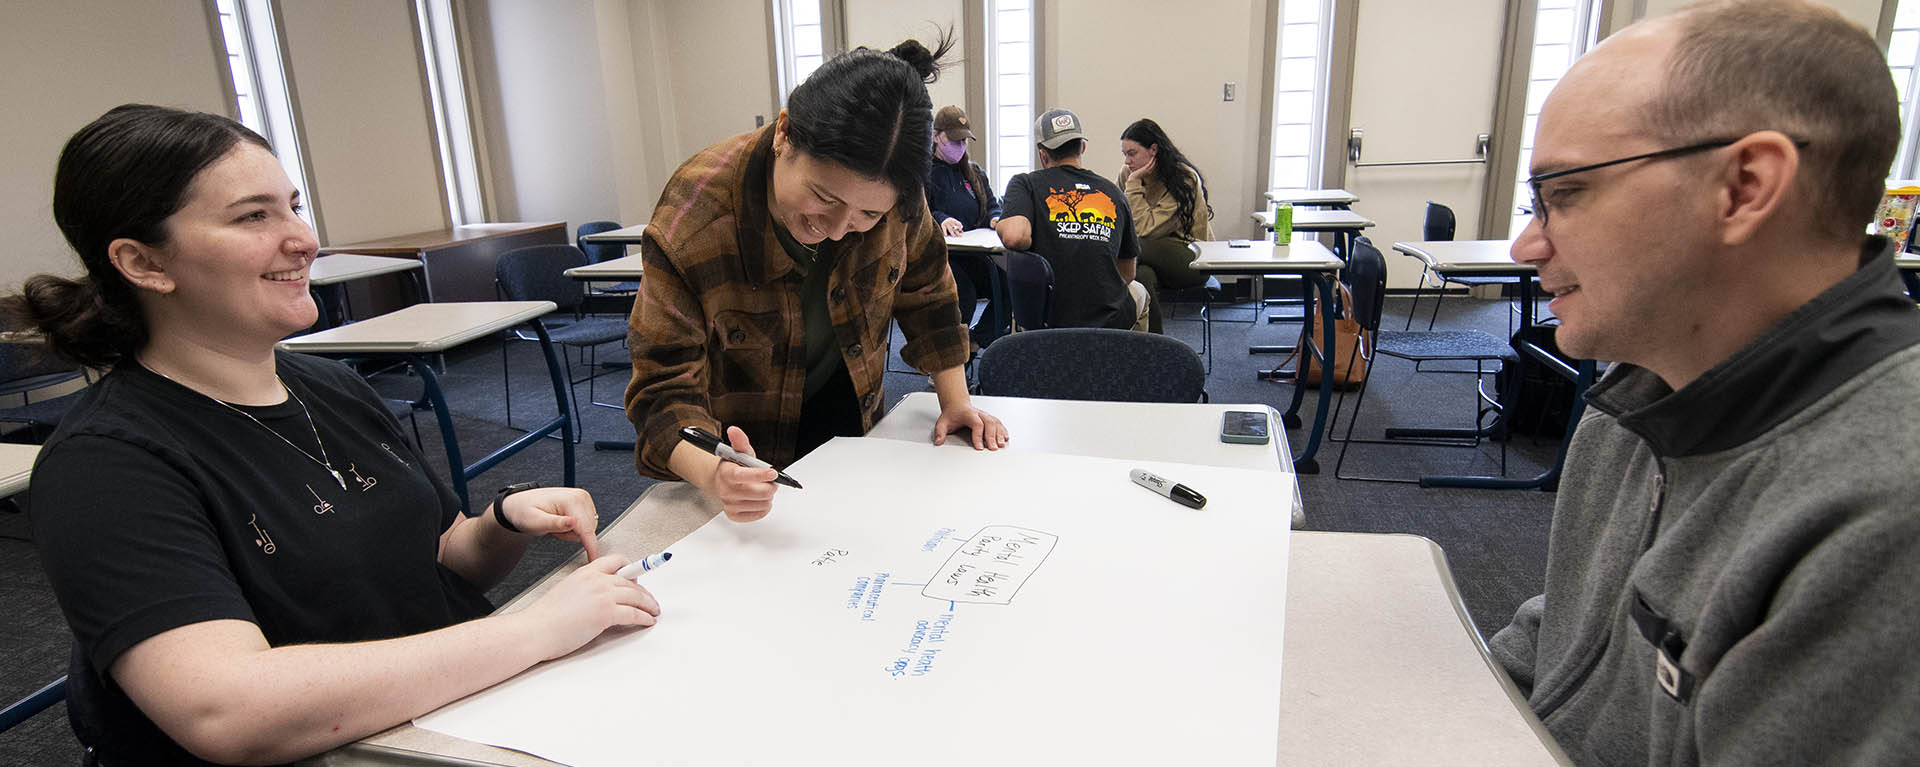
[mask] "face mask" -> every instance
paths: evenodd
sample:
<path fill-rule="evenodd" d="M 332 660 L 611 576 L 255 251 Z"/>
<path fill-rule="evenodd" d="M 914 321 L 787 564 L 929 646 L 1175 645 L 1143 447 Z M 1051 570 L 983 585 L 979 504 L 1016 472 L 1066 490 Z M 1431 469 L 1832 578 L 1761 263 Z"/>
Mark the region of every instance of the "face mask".
<path fill-rule="evenodd" d="M 965 155 L 966 145 L 964 141 L 956 142 L 945 139 L 941 139 L 936 142 L 936 149 L 938 157 L 945 163 L 952 164 L 960 162 Z"/>

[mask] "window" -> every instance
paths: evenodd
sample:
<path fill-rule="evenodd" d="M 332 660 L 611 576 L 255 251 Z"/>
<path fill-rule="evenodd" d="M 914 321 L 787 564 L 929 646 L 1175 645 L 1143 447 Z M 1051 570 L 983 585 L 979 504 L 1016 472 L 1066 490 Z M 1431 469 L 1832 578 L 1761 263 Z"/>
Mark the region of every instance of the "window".
<path fill-rule="evenodd" d="M 266 138 L 272 144 L 285 171 L 300 193 L 305 207 L 300 215 L 312 226 L 316 223 L 317 203 L 309 192 L 280 53 L 277 31 L 270 0 L 217 0 L 216 5 L 233 81 L 240 122 Z"/>
<path fill-rule="evenodd" d="M 985 147 L 988 173 L 995 188 L 1004 191 L 1013 176 L 1031 170 L 1034 162 L 1036 137 L 1031 132 L 1036 113 L 1034 102 L 1034 52 L 1033 48 L 1034 10 L 1032 0 L 989 0 L 986 4 L 986 90 L 987 112 L 985 124 L 988 140 Z"/>
<path fill-rule="evenodd" d="M 459 53 L 458 40 L 454 30 L 450 0 L 415 0 L 415 8 L 422 40 L 430 103 L 434 119 L 450 222 L 454 227 L 487 220 L 483 203 Z"/>
<path fill-rule="evenodd" d="M 1903 136 L 1895 162 L 1890 171 L 1890 180 L 1912 179 L 1920 175 L 1920 163 L 1916 163 L 1916 150 L 1920 140 L 1916 130 L 1920 125 L 1915 119 L 1913 93 L 1913 77 L 1920 64 L 1920 0 L 1899 0 L 1896 9 L 1893 29 L 1887 50 L 1887 61 L 1897 92 L 1903 128 Z"/>
<path fill-rule="evenodd" d="M 1593 0 L 1540 0 L 1536 17 L 1515 186 L 1515 201 L 1528 201 L 1532 194 L 1524 181 L 1530 176 L 1530 161 L 1539 114 L 1545 99 L 1572 63 L 1596 43 L 1597 23 Z M 1516 208 L 1511 220 L 1509 237 L 1518 237 L 1532 216 Z"/>
<path fill-rule="evenodd" d="M 1282 0 L 1275 38 L 1275 64 L 1268 186 L 1274 190 L 1300 190 L 1318 187 L 1324 126 L 1327 35 L 1322 21 L 1331 18 L 1330 0 Z"/>
<path fill-rule="evenodd" d="M 772 7 L 776 31 L 776 49 L 779 66 L 777 71 L 780 104 L 785 107 L 787 95 L 825 61 L 823 25 L 819 0 L 774 0 Z"/>

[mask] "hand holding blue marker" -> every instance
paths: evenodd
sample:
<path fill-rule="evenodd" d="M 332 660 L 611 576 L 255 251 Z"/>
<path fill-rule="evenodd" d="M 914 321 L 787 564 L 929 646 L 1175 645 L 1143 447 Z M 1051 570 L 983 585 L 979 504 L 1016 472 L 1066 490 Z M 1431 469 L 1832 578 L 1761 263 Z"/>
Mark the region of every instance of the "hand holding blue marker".
<path fill-rule="evenodd" d="M 674 556 L 669 552 L 658 553 L 633 562 L 619 569 L 615 574 L 620 577 L 638 581 L 638 577 L 646 572 L 656 569 L 662 566 Z"/>

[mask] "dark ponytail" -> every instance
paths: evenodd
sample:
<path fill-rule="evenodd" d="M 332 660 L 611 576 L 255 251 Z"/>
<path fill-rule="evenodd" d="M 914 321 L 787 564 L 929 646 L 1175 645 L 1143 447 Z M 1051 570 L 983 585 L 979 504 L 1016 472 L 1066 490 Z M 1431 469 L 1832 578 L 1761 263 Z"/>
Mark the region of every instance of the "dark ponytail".
<path fill-rule="evenodd" d="M 1176 202 L 1181 236 L 1185 236 L 1192 231 L 1198 205 L 1205 204 L 1211 214 L 1210 204 L 1206 200 L 1203 177 L 1200 172 L 1171 141 L 1163 129 L 1154 120 L 1143 118 L 1129 125 L 1123 132 L 1121 138 L 1149 148 L 1157 146 L 1154 172 Z M 1188 169 L 1194 174 L 1191 179 L 1187 174 Z"/>
<path fill-rule="evenodd" d="M 185 205 L 190 184 L 197 176 L 243 141 L 271 150 L 269 143 L 255 132 L 224 116 L 130 103 L 112 109 L 73 135 L 64 147 L 57 165 L 52 208 L 57 225 L 84 265 L 87 275 L 74 280 L 43 273 L 26 280 L 20 295 L 3 299 L 8 321 L 38 327 L 55 353 L 86 366 L 105 367 L 145 346 L 149 330 L 133 288 L 108 259 L 108 247 L 115 239 L 128 238 L 159 248 L 169 241 L 165 220 Z"/>
<path fill-rule="evenodd" d="M 794 147 L 818 159 L 834 162 L 866 177 L 887 182 L 897 191 L 896 208 L 905 220 L 916 221 L 921 213 L 924 182 L 931 163 L 932 107 L 925 85 L 936 80 L 944 58 L 954 45 L 951 31 L 943 31 L 935 49 L 930 51 L 917 40 L 906 40 L 885 53 L 862 47 L 827 60 L 788 96 L 787 135 Z"/>

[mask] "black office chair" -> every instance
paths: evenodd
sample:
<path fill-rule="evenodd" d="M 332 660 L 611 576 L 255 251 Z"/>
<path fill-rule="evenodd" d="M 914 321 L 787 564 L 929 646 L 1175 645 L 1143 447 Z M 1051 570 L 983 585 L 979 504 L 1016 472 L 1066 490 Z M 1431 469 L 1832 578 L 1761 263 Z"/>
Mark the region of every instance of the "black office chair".
<path fill-rule="evenodd" d="M 78 366 L 57 358 L 41 344 L 33 342 L 0 342 L 0 400 L 22 399 L 22 405 L 0 408 L 0 422 L 18 423 L 27 425 L 26 433 L 34 442 L 43 441 L 77 401 L 81 392 L 70 392 L 59 396 L 34 398 L 40 390 L 82 378 L 87 373 Z M 0 331 L 14 332 L 24 329 L 7 323 L 0 325 Z"/>
<path fill-rule="evenodd" d="M 551 340 L 563 347 L 562 357 L 571 386 L 586 381 L 589 385 L 589 404 L 623 410 L 623 405 L 599 402 L 594 399 L 594 380 L 612 370 L 601 370 L 597 359 L 598 345 L 626 339 L 627 320 L 610 317 L 583 317 L 578 313 L 586 296 L 582 284 L 564 275 L 564 270 L 587 264 L 586 255 L 575 246 L 562 244 L 524 247 L 501 254 L 496 266 L 496 285 L 503 299 L 518 301 L 546 300 L 555 303 L 559 309 L 540 320 L 547 328 Z M 572 362 L 564 355 L 564 347 L 574 347 L 590 372 L 583 378 L 574 378 Z M 506 382 L 507 425 L 511 428 L 511 392 L 505 344 L 502 348 L 503 378 Z M 581 441 L 583 424 L 577 397 L 574 404 L 575 442 Z M 527 341 L 539 340 L 536 335 L 522 327 L 509 332 L 512 338 Z"/>
<path fill-rule="evenodd" d="M 611 231 L 622 228 L 618 222 L 602 220 L 583 223 L 576 230 L 576 245 L 586 256 L 589 263 L 600 263 L 626 255 L 626 245 L 587 242 L 584 238 L 588 235 Z M 630 296 L 638 292 L 639 282 L 628 281 L 614 284 L 610 286 L 591 288 L 591 294 L 598 296 Z"/>
<path fill-rule="evenodd" d="M 1003 267 L 1006 275 L 1015 331 L 1044 329 L 1050 327 L 1050 311 L 1055 277 L 1050 264 L 1044 257 L 1032 252 L 1008 250 L 1003 255 Z"/>
<path fill-rule="evenodd" d="M 1362 383 L 1343 438 L 1335 472 L 1336 479 L 1414 483 L 1419 479 L 1370 476 L 1346 476 L 1342 472 L 1349 448 L 1354 443 L 1459 447 L 1475 447 L 1498 426 L 1504 405 L 1485 391 L 1485 378 L 1500 368 L 1486 369 L 1487 363 L 1498 361 L 1502 366 L 1518 359 L 1510 343 L 1478 330 L 1417 332 L 1379 331 L 1387 280 L 1385 258 L 1364 235 L 1356 240 L 1342 277 L 1352 288 L 1355 318 L 1359 319 L 1363 332 L 1356 339 L 1354 353 L 1370 360 L 1370 373 Z M 1357 439 L 1352 435 L 1368 391 L 1379 373 L 1380 354 L 1414 362 L 1416 366 L 1423 361 L 1471 361 L 1475 363 L 1475 417 L 1471 428 L 1387 428 L 1384 440 Z M 1334 416 L 1328 427 L 1330 438 L 1345 398 L 1344 393 L 1336 403 Z M 1501 473 L 1506 472 L 1506 442 L 1500 441 Z"/>
<path fill-rule="evenodd" d="M 1422 290 L 1433 280 L 1439 281 L 1430 315 L 1428 330 L 1432 331 L 1436 323 L 1440 304 L 1446 294 L 1446 287 L 1451 284 L 1459 285 L 1469 289 L 1486 285 L 1505 285 L 1514 281 L 1509 277 L 1498 277 L 1465 275 L 1445 276 L 1426 271 L 1422 276 L 1416 287 L 1403 330 L 1410 330 Z M 1423 239 L 1427 241 L 1451 241 L 1455 239 L 1456 223 L 1453 211 L 1447 206 L 1429 201 L 1426 205 L 1426 213 L 1423 225 Z M 1508 336 L 1514 333 L 1514 316 L 1519 313 L 1516 305 L 1508 318 Z"/>
<path fill-rule="evenodd" d="M 1199 355 L 1184 342 L 1158 334 L 1103 328 L 1065 328 L 1035 330 L 1012 334 L 984 349 L 978 363 L 979 393 L 985 395 L 1074 400 L 1189 403 L 1206 400 L 1205 375 Z"/>

